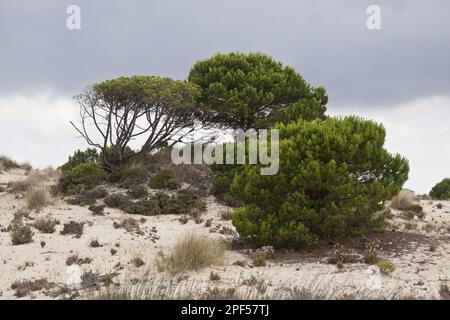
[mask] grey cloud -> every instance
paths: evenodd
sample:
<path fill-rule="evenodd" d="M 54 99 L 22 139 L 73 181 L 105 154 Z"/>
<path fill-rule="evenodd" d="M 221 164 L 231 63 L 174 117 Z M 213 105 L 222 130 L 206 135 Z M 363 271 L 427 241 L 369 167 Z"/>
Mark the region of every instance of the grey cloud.
<path fill-rule="evenodd" d="M 294 67 L 313 85 L 322 85 L 327 88 L 333 105 L 380 105 L 411 100 L 417 97 L 450 94 L 450 61 L 450 21 L 448 17 L 450 2 L 443 0 L 391 1 L 386 0 L 314 1 L 282 0 L 213 1 L 209 0 L 98 1 L 2 0 L 0 4 L 0 94 L 22 92 L 49 88 L 68 96 L 76 94 L 89 83 L 122 75 L 151 74 L 185 78 L 194 62 L 218 52 L 237 51 L 263 51 Z M 70 3 L 80 5 L 82 12 L 82 30 L 70 31 L 65 28 L 66 8 Z M 369 4 L 379 4 L 382 9 L 382 31 L 369 31 L 366 27 L 366 9 Z"/>

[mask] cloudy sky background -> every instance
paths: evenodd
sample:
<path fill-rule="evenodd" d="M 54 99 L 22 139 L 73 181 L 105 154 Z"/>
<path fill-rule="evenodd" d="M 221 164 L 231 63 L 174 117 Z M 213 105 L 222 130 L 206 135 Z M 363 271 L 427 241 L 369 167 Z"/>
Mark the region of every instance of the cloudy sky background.
<path fill-rule="evenodd" d="M 150 1 L 74 0 L 0 0 L 0 152 L 21 161 L 29 161 L 36 166 L 59 165 L 77 148 L 86 148 L 84 142 L 77 138 L 68 121 L 77 119 L 78 109 L 71 98 L 89 84 L 123 75 L 162 75 L 184 80 L 193 64 L 218 52 L 241 51 L 262 51 L 296 68 L 313 86 L 323 85 L 330 95 L 329 115 L 356 114 L 382 122 L 387 128 L 387 147 L 391 152 L 400 153 L 410 160 L 411 168 L 410 179 L 406 186 L 422 193 L 428 192 L 434 184 L 450 174 L 450 18 L 450 0 L 349 0 L 345 1 L 323 0 L 226 0 L 154 0 Z M 367 7 L 373 4 L 381 6 L 382 30 L 371 31 L 366 28 Z M 74 3 L 81 7 L 81 30 L 67 30 L 66 25 L 66 7 Z"/>

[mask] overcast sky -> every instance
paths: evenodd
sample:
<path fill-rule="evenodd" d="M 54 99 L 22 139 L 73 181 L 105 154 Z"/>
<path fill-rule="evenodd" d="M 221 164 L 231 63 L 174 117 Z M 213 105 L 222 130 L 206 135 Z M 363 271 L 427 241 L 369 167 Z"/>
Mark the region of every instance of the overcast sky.
<path fill-rule="evenodd" d="M 195 61 L 206 58 L 218 52 L 241 51 L 262 51 L 297 69 L 309 83 L 326 87 L 330 97 L 329 115 L 356 114 L 382 122 L 387 128 L 387 146 L 390 151 L 404 154 L 411 162 L 410 179 L 406 186 L 427 193 L 433 184 L 450 174 L 450 0 L 349 0 L 345 1 L 325 0 L 220 0 L 129 0 L 66 1 L 62 0 L 0 0 L 0 153 L 41 166 L 61 164 L 75 148 L 85 148 L 84 144 L 70 127 L 68 121 L 77 119 L 77 107 L 71 98 L 88 84 L 122 75 L 162 75 L 184 80 Z M 81 7 L 81 30 L 66 29 L 66 9 L 71 3 Z M 369 5 L 378 5 L 381 9 L 381 30 L 368 30 L 366 26 L 367 15 L 366 10 Z"/>

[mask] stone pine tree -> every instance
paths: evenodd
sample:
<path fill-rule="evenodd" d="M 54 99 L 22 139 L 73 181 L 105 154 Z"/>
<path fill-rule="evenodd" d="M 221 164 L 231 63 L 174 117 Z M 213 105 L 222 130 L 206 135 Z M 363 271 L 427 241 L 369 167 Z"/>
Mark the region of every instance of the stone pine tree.
<path fill-rule="evenodd" d="M 385 131 L 384 126 L 352 116 L 344 118 L 329 118 L 323 121 L 316 120 L 311 122 L 300 120 L 287 125 L 279 125 L 280 133 L 280 161 L 278 174 L 270 176 L 260 175 L 259 165 L 248 165 L 234 177 L 232 187 L 234 194 L 239 196 L 244 205 L 232 214 L 232 220 L 239 234 L 258 245 L 273 245 L 278 247 L 301 248 L 311 246 L 324 239 L 362 234 L 381 224 L 383 219 L 374 214 L 382 208 L 383 201 L 390 198 L 398 192 L 407 179 L 409 170 L 408 161 L 399 155 L 392 155 L 383 147 L 385 139 Z"/>
<path fill-rule="evenodd" d="M 328 99 L 325 91 L 322 87 L 316 89 L 309 85 L 294 69 L 274 60 L 269 56 L 259 53 L 230 53 L 228 54 L 218 54 L 210 58 L 196 63 L 191 70 L 188 80 L 198 85 L 202 91 L 199 102 L 204 111 L 203 120 L 223 127 L 243 129 L 269 127 L 279 121 L 287 122 L 296 120 L 300 118 L 308 120 L 319 118 L 325 118 L 326 104 Z"/>

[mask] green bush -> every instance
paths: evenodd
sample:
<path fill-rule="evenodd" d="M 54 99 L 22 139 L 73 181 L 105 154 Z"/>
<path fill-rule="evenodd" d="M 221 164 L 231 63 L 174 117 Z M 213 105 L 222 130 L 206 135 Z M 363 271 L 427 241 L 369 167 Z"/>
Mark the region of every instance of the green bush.
<path fill-rule="evenodd" d="M 154 189 L 165 189 L 163 188 L 171 189 L 175 189 L 178 187 L 173 174 L 170 170 L 160 170 L 152 176 L 149 180 L 149 186 Z"/>
<path fill-rule="evenodd" d="M 72 181 L 76 184 L 82 184 L 90 186 L 94 186 L 96 185 L 106 178 L 106 171 L 98 164 L 90 162 L 92 163 L 87 163 L 81 164 L 74 168 L 72 172 Z"/>
<path fill-rule="evenodd" d="M 133 198 L 138 199 L 146 197 L 148 195 L 148 191 L 146 187 L 143 185 L 133 185 L 128 191 L 128 192 Z"/>
<path fill-rule="evenodd" d="M 382 209 L 382 202 L 396 194 L 407 179 L 409 168 L 407 160 L 399 155 L 391 155 L 383 147 L 385 136 L 385 129 L 377 123 L 353 116 L 340 119 L 331 118 L 323 121 L 300 121 L 286 125 L 279 125 L 281 139 L 279 147 L 280 151 L 279 170 L 276 175 L 260 175 L 260 165 L 246 165 L 242 173 L 236 175 L 232 184 L 232 191 L 241 198 L 245 206 L 236 210 L 232 215 L 233 223 L 240 235 L 259 245 L 268 245 L 297 248 L 311 246 L 321 239 L 362 234 L 374 228 L 382 225 L 382 217 L 374 219 L 374 213 Z"/>
<path fill-rule="evenodd" d="M 145 180 L 147 176 L 143 163 L 139 162 L 131 161 L 133 162 L 128 163 L 123 170 L 122 174 L 122 178 L 124 181 L 131 182 L 141 182 Z"/>
<path fill-rule="evenodd" d="M 74 169 L 78 166 L 82 164 L 89 163 L 100 163 L 100 156 L 97 151 L 98 150 L 91 148 L 86 149 L 88 150 L 83 151 L 79 150 L 75 151 L 73 155 L 69 157 L 67 162 L 63 165 L 58 168 L 62 173 L 68 172 Z"/>
<path fill-rule="evenodd" d="M 430 192 L 430 196 L 434 199 L 441 200 L 450 200 L 450 178 L 445 178 L 440 182 L 435 185 Z"/>
<path fill-rule="evenodd" d="M 161 208 L 158 199 L 151 198 L 153 199 L 144 200 L 140 200 L 127 206 L 124 210 L 126 212 L 130 214 L 135 214 L 151 216 L 152 215 L 157 215 L 161 213 Z"/>

